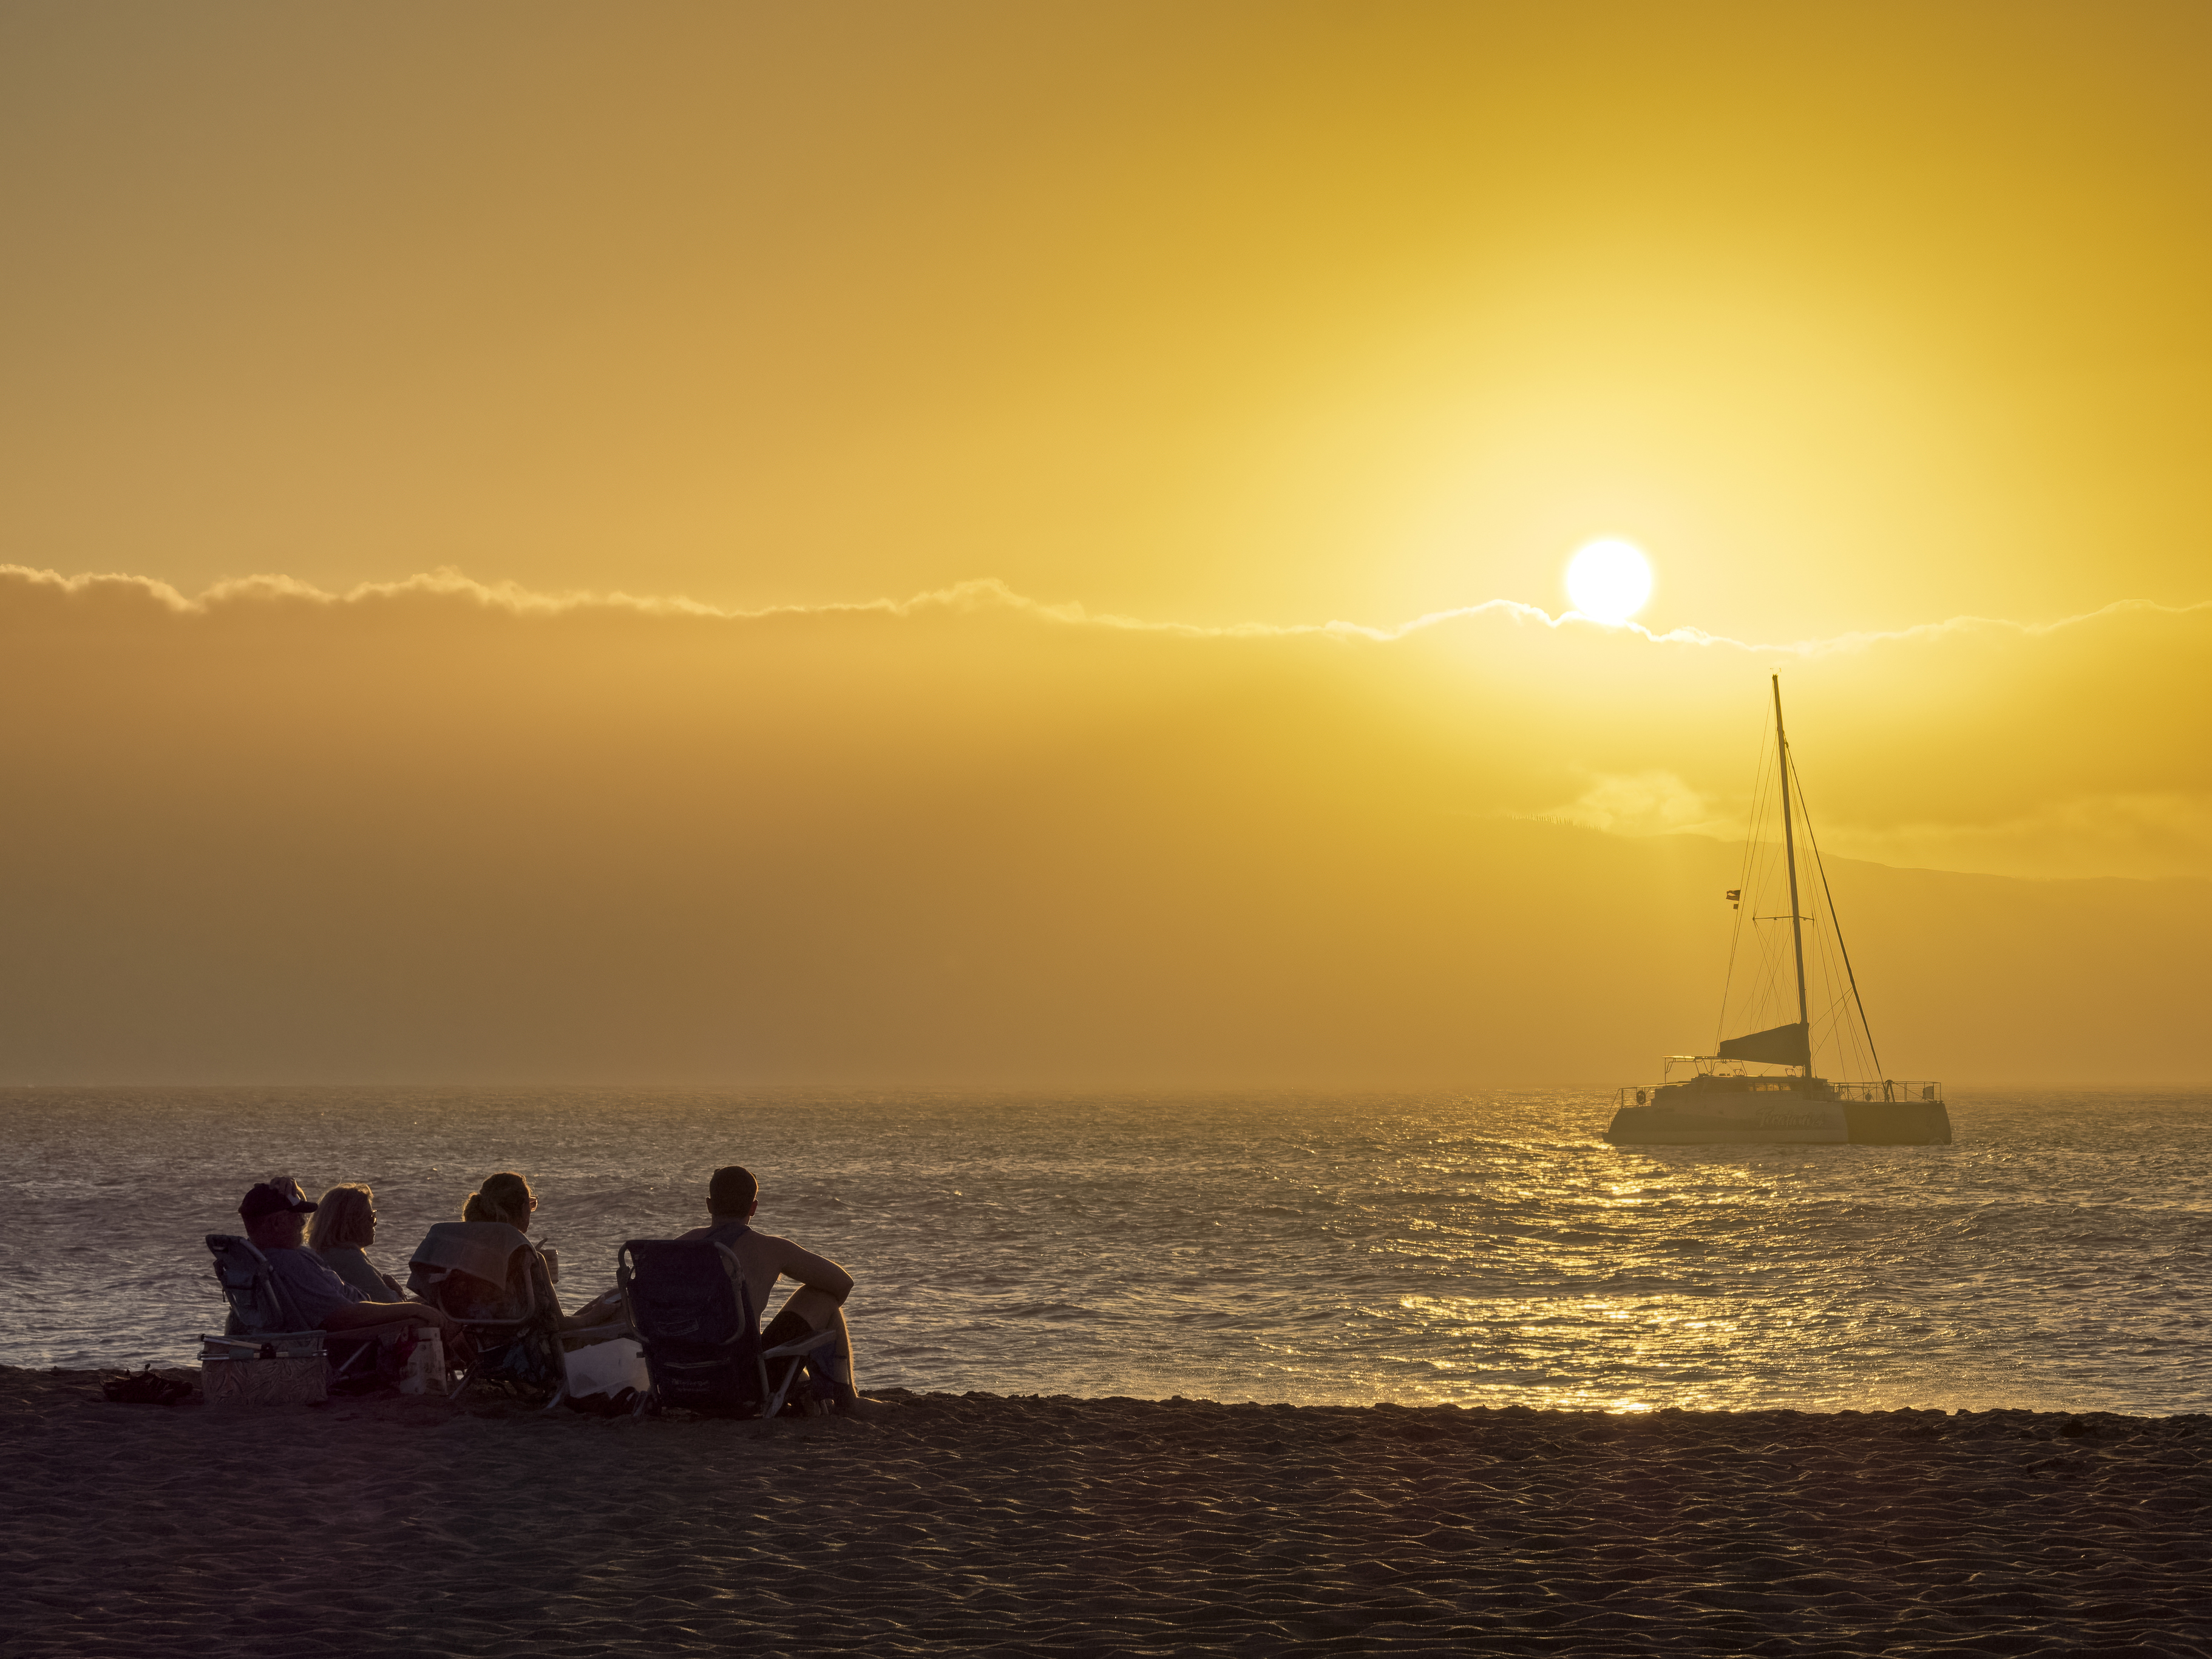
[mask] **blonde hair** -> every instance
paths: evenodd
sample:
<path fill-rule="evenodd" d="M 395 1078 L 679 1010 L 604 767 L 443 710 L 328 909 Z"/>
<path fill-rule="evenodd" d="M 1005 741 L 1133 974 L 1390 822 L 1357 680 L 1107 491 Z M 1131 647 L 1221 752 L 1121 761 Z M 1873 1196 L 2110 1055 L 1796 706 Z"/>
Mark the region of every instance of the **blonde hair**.
<path fill-rule="evenodd" d="M 364 1246 L 373 1241 L 372 1188 L 359 1183 L 340 1183 L 323 1193 L 309 1225 L 308 1247 L 318 1251 L 332 1247 Z"/>
<path fill-rule="evenodd" d="M 500 1172 L 485 1178 L 478 1190 L 470 1194 L 465 1204 L 462 1219 L 471 1222 L 499 1222 L 520 1227 L 526 1221 L 532 1206 L 533 1194 L 524 1177 L 511 1172 Z"/>

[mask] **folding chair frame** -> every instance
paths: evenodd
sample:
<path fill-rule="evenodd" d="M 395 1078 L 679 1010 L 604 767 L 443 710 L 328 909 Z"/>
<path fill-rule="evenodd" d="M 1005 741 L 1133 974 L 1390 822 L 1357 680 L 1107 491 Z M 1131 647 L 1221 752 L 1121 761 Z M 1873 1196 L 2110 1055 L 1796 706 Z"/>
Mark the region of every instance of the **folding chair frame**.
<path fill-rule="evenodd" d="M 805 1358 L 823 1345 L 824 1333 L 817 1330 L 805 1337 L 772 1347 L 756 1347 L 755 1360 L 758 1398 L 763 1402 L 760 1418 L 771 1420 L 780 1415 Z M 651 1348 L 635 1319 L 631 1288 L 637 1272 L 630 1245 L 647 1241 L 630 1241 L 619 1248 L 617 1258 L 617 1282 L 629 1325 L 646 1354 L 651 1383 L 632 1413 L 635 1417 L 661 1407 L 660 1385 Z M 716 1242 L 714 1246 L 725 1261 L 738 1301 L 740 1323 L 737 1331 L 718 1347 L 727 1353 L 742 1347 L 750 1336 L 757 1343 L 758 1320 L 738 1257 L 727 1246 Z M 781 1382 L 771 1388 L 769 1378 L 768 1361 L 786 1359 Z"/>
<path fill-rule="evenodd" d="M 328 1334 L 306 1323 L 275 1276 L 269 1258 L 246 1237 L 210 1233 L 204 1239 L 215 1259 L 212 1271 L 232 1315 L 243 1329 L 239 1336 L 201 1337 L 202 1345 L 216 1340 L 234 1344 L 251 1343 L 258 1346 L 279 1340 L 298 1342 L 313 1338 L 334 1383 L 348 1380 L 375 1360 L 374 1339 L 352 1345 L 352 1352 L 341 1359 L 334 1358 L 328 1346 Z M 240 1252 L 252 1261 L 250 1275 L 241 1283 L 225 1270 Z M 273 1330 L 252 1328 L 264 1317 L 261 1297 L 286 1328 Z"/>
<path fill-rule="evenodd" d="M 563 1404 L 569 1394 L 566 1339 L 611 1338 L 627 1333 L 627 1325 L 615 1324 L 571 1330 L 561 1329 L 562 1312 L 542 1258 L 534 1247 L 528 1247 L 531 1255 L 526 1275 L 532 1305 L 523 1316 L 505 1319 L 484 1318 L 451 1314 L 479 1352 L 447 1395 L 448 1401 L 456 1400 L 483 1372 L 489 1351 L 535 1334 L 542 1335 L 550 1348 L 559 1382 L 544 1409 L 549 1412 Z M 430 1281 L 420 1293 L 437 1306 L 436 1291 L 455 1277 L 475 1277 L 453 1270 L 434 1269 L 427 1273 Z"/>

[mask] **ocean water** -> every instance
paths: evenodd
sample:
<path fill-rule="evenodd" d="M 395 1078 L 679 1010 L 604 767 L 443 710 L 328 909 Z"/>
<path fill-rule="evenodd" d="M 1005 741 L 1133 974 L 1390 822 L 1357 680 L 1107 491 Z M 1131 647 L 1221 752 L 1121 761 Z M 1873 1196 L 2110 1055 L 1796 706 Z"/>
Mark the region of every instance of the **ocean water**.
<path fill-rule="evenodd" d="M 842 1262 L 859 1281 L 849 1304 L 866 1386 L 1310 1403 L 1441 1402 L 1615 1409 L 2022 1407 L 2169 1414 L 2212 1407 L 2212 1093 L 1970 1093 L 1954 1100 L 1952 1147 L 1613 1148 L 1600 1139 L 1608 1107 L 1592 1095 L 1145 1097 L 603 1091 L 14 1091 L 0 1095 L 8 1158 L 0 1170 L 0 1362 L 65 1367 L 188 1362 L 222 1316 L 201 1236 L 236 1230 L 235 1202 L 254 1179 L 288 1171 L 315 1192 L 340 1179 L 373 1184 L 382 1219 L 373 1257 L 401 1274 L 412 1244 L 493 1170 L 525 1172 L 541 1199 L 532 1236 L 562 1249 L 563 1298 L 574 1306 L 611 1282 L 617 1244 L 697 1224 L 711 1167 L 744 1162 L 763 1180 L 760 1222 Z"/>

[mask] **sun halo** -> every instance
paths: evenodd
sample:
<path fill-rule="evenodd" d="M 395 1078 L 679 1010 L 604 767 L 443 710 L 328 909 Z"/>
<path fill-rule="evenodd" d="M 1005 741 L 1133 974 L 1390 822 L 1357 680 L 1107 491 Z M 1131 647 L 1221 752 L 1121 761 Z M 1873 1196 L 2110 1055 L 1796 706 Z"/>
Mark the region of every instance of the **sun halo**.
<path fill-rule="evenodd" d="M 1652 575 L 1649 562 L 1639 548 L 1622 539 L 1609 538 L 1590 542 L 1577 550 L 1570 561 L 1565 577 L 1567 591 L 1576 610 L 1590 619 L 1609 624 L 1622 624 L 1644 606 L 1652 588 Z"/>

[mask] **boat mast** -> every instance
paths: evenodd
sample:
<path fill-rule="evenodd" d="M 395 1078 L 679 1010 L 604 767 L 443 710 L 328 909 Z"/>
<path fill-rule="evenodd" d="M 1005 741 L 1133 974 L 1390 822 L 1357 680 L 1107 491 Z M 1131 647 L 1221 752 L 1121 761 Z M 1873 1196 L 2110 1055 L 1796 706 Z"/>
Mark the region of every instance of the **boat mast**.
<path fill-rule="evenodd" d="M 1809 1063 L 1809 1024 L 1807 1006 L 1798 885 L 1794 854 L 1794 835 L 1790 800 L 1790 785 L 1789 757 L 1784 726 L 1778 673 L 1772 676 L 1772 683 L 1785 839 L 1785 859 L 1788 867 L 1793 943 L 1800 1024 L 1806 1030 L 1808 1045 L 1808 1060 L 1803 1073 L 1809 1078 L 1813 1070 Z"/>

